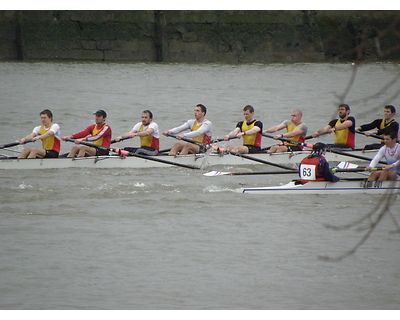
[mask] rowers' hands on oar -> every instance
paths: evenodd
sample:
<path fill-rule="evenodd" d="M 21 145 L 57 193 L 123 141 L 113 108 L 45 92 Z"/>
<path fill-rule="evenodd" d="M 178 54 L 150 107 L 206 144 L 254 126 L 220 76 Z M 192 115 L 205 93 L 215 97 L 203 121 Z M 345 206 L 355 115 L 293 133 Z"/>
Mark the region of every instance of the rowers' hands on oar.
<path fill-rule="evenodd" d="M 356 127 L 355 130 L 356 133 L 364 135 L 370 137 L 368 136 L 374 137 L 372 136 L 377 136 L 377 131 L 376 132 L 374 131 L 360 131 L 361 129 L 361 127 Z M 377 137 L 381 138 L 383 137 L 379 137 L 379 136 Z"/>
<path fill-rule="evenodd" d="M 311 137 L 314 138 L 318 137 L 321 135 L 317 132 L 315 132 L 311 134 Z"/>
<path fill-rule="evenodd" d="M 40 136 L 36 136 L 31 139 L 32 142 L 36 142 L 38 140 L 42 140 L 40 138 L 42 137 Z M 23 144 L 26 143 L 25 141 Z"/>
<path fill-rule="evenodd" d="M 64 141 L 72 142 L 76 144 L 81 144 L 83 142 L 87 141 L 85 136 L 85 138 L 75 139 L 74 140 L 72 135 L 71 134 L 70 136 L 65 136 L 60 138 Z"/>
<path fill-rule="evenodd" d="M 383 170 L 385 171 L 389 171 L 396 166 L 393 164 L 385 166 Z"/>
<path fill-rule="evenodd" d="M 278 140 L 289 143 L 296 145 L 298 145 L 309 148 L 313 148 L 313 146 L 312 144 L 308 144 L 303 142 L 296 141 L 285 138 L 284 138 L 282 134 L 273 136 L 263 133 L 262 136 L 275 139 L 276 140 Z"/>
<path fill-rule="evenodd" d="M 236 139 L 239 138 L 235 136 L 229 137 L 229 135 L 225 135 L 227 136 L 224 136 L 224 138 L 220 138 L 214 139 L 210 142 L 212 143 L 216 143 L 218 142 L 227 141 L 232 139 Z"/>
<path fill-rule="evenodd" d="M 33 140 L 34 138 L 27 140 L 24 138 L 23 138 L 19 140 L 20 141 L 14 144 L 14 145 L 21 144 L 21 145 L 25 144 L 29 142 L 33 142 L 37 140 Z M 11 146 L 12 146 L 12 144 L 9 144 L 8 147 Z"/>
<path fill-rule="evenodd" d="M 228 136 L 230 135 L 223 136 L 225 137 L 221 140 L 222 139 L 217 139 L 212 142 L 220 142 L 217 140 L 224 141 L 228 141 L 233 138 L 237 138 L 239 139 L 243 136 L 239 136 L 239 134 L 233 137 Z"/>
<path fill-rule="evenodd" d="M 274 135 L 273 138 L 275 140 L 280 140 L 278 139 L 283 138 L 283 134 L 278 134 L 280 135 Z"/>
<path fill-rule="evenodd" d="M 165 133 L 166 136 L 170 137 L 187 142 L 197 145 L 201 147 L 206 147 L 204 148 L 209 149 L 211 145 L 203 143 L 196 141 L 192 139 L 187 138 L 183 135 L 179 135 L 179 136 L 168 133 L 171 131 L 165 131 L 166 135 Z"/>
<path fill-rule="evenodd" d="M 357 134 L 361 134 L 364 135 L 368 137 L 371 137 L 376 138 L 382 140 L 383 138 L 383 137 L 378 135 L 373 132 L 375 131 L 366 131 L 364 132 L 357 130 L 357 127 L 355 131 Z"/>
<path fill-rule="evenodd" d="M 137 133 L 135 133 L 130 136 L 125 137 L 119 136 L 112 140 L 111 143 L 111 144 L 115 143 L 128 139 L 133 138 L 137 136 Z"/>
<path fill-rule="evenodd" d="M 315 132 L 310 135 L 305 137 L 306 140 L 309 139 L 315 138 L 323 135 L 329 134 L 331 132 L 326 131 L 321 133 Z"/>
<path fill-rule="evenodd" d="M 75 139 L 74 143 L 77 144 L 82 144 L 80 143 L 86 141 L 86 138 L 81 138 L 79 139 Z"/>
<path fill-rule="evenodd" d="M 169 132 L 170 131 L 166 131 L 162 133 L 165 134 L 163 135 L 174 138 L 178 140 L 183 140 L 181 139 L 185 140 L 184 137 L 184 135 L 174 135 Z"/>
<path fill-rule="evenodd" d="M 66 141 L 73 139 L 73 136 L 71 135 L 67 135 L 69 136 L 63 136 L 62 135 L 61 140 Z M 72 142 L 71 140 L 70 142 Z"/>
<path fill-rule="evenodd" d="M 86 138 L 74 139 L 73 140 L 72 136 L 65 136 L 61 138 L 64 142 L 65 141 L 71 142 L 77 144 L 81 144 L 81 143 L 86 141 Z M 88 144 L 90 144 L 89 142 Z"/>
<path fill-rule="evenodd" d="M 201 142 L 193 141 L 195 140 L 184 138 L 186 137 L 182 134 L 177 135 L 173 134 L 171 134 L 171 131 L 163 131 L 163 135 L 169 137 L 174 138 L 178 140 L 182 140 L 188 142 L 195 143 L 193 144 L 198 144 Z M 203 142 L 202 145 L 204 144 Z"/>

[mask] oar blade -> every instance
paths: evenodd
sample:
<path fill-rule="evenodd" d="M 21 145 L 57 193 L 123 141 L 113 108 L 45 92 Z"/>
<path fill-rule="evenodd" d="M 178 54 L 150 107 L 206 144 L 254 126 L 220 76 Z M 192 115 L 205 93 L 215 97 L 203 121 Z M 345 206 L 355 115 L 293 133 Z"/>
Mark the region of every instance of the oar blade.
<path fill-rule="evenodd" d="M 357 168 L 358 166 L 359 165 L 348 162 L 343 161 L 339 162 L 336 166 L 336 168 L 343 169 L 353 168 Z"/>
<path fill-rule="evenodd" d="M 211 172 L 203 173 L 204 176 L 214 177 L 213 176 L 227 175 L 230 175 L 231 173 L 232 172 L 228 172 L 214 171 L 209 171 Z"/>

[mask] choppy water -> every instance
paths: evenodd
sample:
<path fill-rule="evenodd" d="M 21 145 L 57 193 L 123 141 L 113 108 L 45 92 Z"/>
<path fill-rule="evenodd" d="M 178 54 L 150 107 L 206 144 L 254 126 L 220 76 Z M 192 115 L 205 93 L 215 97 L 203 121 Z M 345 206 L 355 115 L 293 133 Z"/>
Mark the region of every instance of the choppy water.
<path fill-rule="evenodd" d="M 1 171 L 0 182 L 0 275 L 0 309 L 400 309 L 400 257 L 398 253 L 400 238 L 393 217 L 399 221 L 400 204 L 398 198 L 365 244 L 349 257 L 339 262 L 322 261 L 321 256 L 338 257 L 358 243 L 367 231 L 370 220 L 350 230 L 332 230 L 326 225 L 341 226 L 361 218 L 384 199 L 379 196 L 317 196 L 246 196 L 232 192 L 243 183 L 254 186 L 279 184 L 287 181 L 290 176 L 235 176 L 205 177 L 198 171 L 180 168 L 141 170 L 127 169 L 109 170 L 91 169 Z M 65 135 L 79 131 L 92 122 L 92 113 L 101 107 L 109 113 L 108 121 L 115 135 L 128 131 L 140 118 L 142 110 L 151 109 L 162 131 L 192 118 L 194 104 L 203 103 L 209 108 L 207 118 L 215 124 L 214 137 L 220 137 L 230 131 L 242 117 L 242 108 L 247 104 L 254 105 L 258 117 L 268 127 L 281 122 L 296 108 L 302 109 L 311 132 L 325 125 L 336 113 L 336 106 L 343 100 L 352 107 L 352 113 L 360 124 L 381 116 L 385 104 L 393 104 L 400 109 L 398 93 L 400 69 L 398 65 L 374 64 L 357 67 L 347 64 L 247 65 L 238 66 L 167 64 L 0 63 L 1 144 L 11 142 L 27 134 L 40 122 L 38 112 L 50 108 Z M 170 147 L 174 141 L 162 136 L 162 148 Z M 357 145 L 362 146 L 370 141 L 358 136 Z M 67 152 L 71 146 L 63 142 L 62 151 Z M 265 146 L 273 143 L 265 139 Z"/>

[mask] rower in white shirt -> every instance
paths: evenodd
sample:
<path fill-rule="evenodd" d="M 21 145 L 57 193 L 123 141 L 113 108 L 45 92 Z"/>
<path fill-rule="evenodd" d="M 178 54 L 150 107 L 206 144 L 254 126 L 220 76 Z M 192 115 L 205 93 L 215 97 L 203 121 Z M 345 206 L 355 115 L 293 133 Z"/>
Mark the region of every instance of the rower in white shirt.
<path fill-rule="evenodd" d="M 372 172 L 367 181 L 374 181 L 397 180 L 400 175 L 400 144 L 396 142 L 398 137 L 396 132 L 392 132 L 384 136 L 384 146 L 380 148 L 378 152 L 366 168 L 367 171 L 369 171 L 373 168 L 375 168 L 379 161 L 383 158 L 385 158 L 388 164 L 383 170 L 377 171 Z"/>

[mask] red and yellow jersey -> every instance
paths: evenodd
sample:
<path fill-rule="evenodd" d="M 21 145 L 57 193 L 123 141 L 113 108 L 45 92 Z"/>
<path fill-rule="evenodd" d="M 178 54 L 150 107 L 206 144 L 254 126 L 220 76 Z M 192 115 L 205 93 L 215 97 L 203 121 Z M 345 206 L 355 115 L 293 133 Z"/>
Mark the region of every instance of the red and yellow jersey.
<path fill-rule="evenodd" d="M 287 128 L 287 132 L 292 132 L 298 129 L 303 125 L 305 125 L 305 123 L 303 122 L 297 125 L 295 125 L 292 121 L 288 124 Z M 304 143 L 305 141 L 305 134 L 300 134 L 292 137 L 290 137 L 290 141 L 291 140 Z M 286 142 L 284 142 L 284 145 L 287 145 L 296 146 L 302 149 L 303 149 L 303 147 L 298 145 Z"/>
<path fill-rule="evenodd" d="M 206 144 L 210 144 L 212 139 L 212 137 L 211 135 L 207 135 L 207 133 L 204 133 L 196 137 L 191 138 L 195 141 Z M 191 128 L 192 133 L 194 131 L 200 130 L 198 129 L 206 122 L 210 122 L 207 120 L 205 120 L 201 123 L 200 124 L 195 120 Z"/>
<path fill-rule="evenodd" d="M 159 138 L 157 138 L 152 135 L 147 135 L 149 136 L 140 137 L 140 143 L 141 147 L 149 147 L 159 151 Z M 147 130 L 142 124 L 138 132 L 143 132 Z"/>
<path fill-rule="evenodd" d="M 243 145 L 248 145 L 252 146 L 261 147 L 262 137 L 262 124 L 261 122 L 257 120 L 253 120 L 251 123 L 247 123 L 247 121 L 243 121 L 238 124 L 240 126 L 241 132 L 244 132 L 250 130 L 256 126 L 260 127 L 260 131 L 255 134 L 251 135 L 247 135 L 243 136 Z"/>
<path fill-rule="evenodd" d="M 334 144 L 341 144 L 346 145 L 354 149 L 355 147 L 355 122 L 356 121 L 352 120 L 353 124 L 354 125 L 350 127 L 342 130 L 335 130 L 335 134 L 336 138 L 335 139 Z M 340 119 L 338 119 L 335 124 L 334 126 L 338 126 L 343 123 Z"/>
<path fill-rule="evenodd" d="M 72 134 L 73 139 L 77 139 L 87 137 L 87 140 L 92 143 L 99 146 L 110 147 L 111 143 L 112 131 L 110 126 L 106 124 L 101 125 L 99 126 L 95 124 L 90 126 L 89 126 L 84 130 L 80 132 L 73 135 Z"/>
<path fill-rule="evenodd" d="M 48 150 L 53 150 L 58 153 L 60 152 L 60 144 L 59 133 L 57 132 L 53 132 L 55 133 L 51 136 L 47 138 L 42 140 L 42 143 L 43 149 Z M 45 126 L 41 126 L 39 130 L 39 135 L 43 135 L 48 132 L 48 131 L 54 127 L 54 124 L 51 128 L 47 128 L 46 130 Z M 58 124 L 57 126 L 58 130 L 59 130 Z"/>

